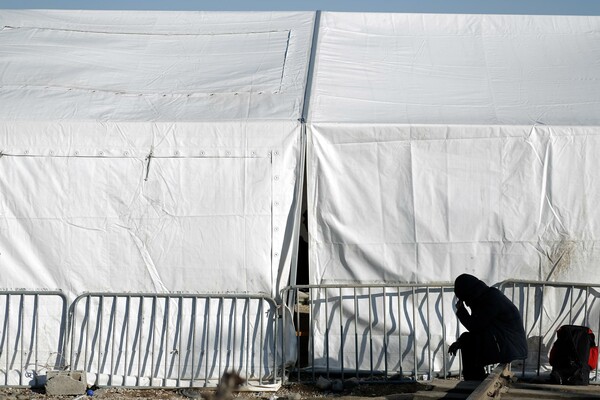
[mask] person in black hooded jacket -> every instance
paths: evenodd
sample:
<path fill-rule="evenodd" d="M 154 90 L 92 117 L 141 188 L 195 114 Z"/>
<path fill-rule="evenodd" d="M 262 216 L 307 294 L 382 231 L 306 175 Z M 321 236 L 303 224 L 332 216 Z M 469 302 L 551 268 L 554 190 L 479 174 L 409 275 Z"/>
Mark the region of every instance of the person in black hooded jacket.
<path fill-rule="evenodd" d="M 469 331 L 462 334 L 457 341 L 450 346 L 449 353 L 453 356 L 460 348 L 461 350 L 464 380 L 483 380 L 486 376 L 484 367 L 492 363 L 509 362 L 527 357 L 527 342 L 520 313 L 513 303 L 502 293 L 498 289 L 490 287 L 474 276 L 467 274 L 462 274 L 455 279 L 454 293 L 458 299 L 456 314 L 461 323 Z M 465 304 L 470 308 L 471 313 L 465 308 Z"/>

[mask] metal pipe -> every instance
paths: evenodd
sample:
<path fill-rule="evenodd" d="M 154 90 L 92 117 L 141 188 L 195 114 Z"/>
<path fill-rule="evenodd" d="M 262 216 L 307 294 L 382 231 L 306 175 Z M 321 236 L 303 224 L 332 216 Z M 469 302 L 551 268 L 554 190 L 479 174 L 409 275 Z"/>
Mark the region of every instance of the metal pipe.
<path fill-rule="evenodd" d="M 368 328 L 369 336 L 369 347 L 370 367 L 370 377 L 373 378 L 373 350 L 372 327 L 372 296 L 371 287 L 369 287 L 368 290 L 368 324 L 369 330 Z"/>
<path fill-rule="evenodd" d="M 383 340 L 384 362 L 384 372 L 385 380 L 389 379 L 388 378 L 388 345 L 387 340 L 388 342 L 387 334 L 388 336 L 387 329 L 387 308 L 386 287 L 384 286 L 382 287 L 383 303 Z"/>
<path fill-rule="evenodd" d="M 414 374 L 413 376 L 416 382 L 417 378 L 418 372 L 417 349 L 416 326 L 417 319 L 416 318 L 416 308 L 417 298 L 415 290 L 415 287 L 412 287 L 412 303 L 413 337 L 413 362 Z"/>
<path fill-rule="evenodd" d="M 325 316 L 324 314 L 325 320 L 325 343 L 326 365 L 326 374 L 328 380 L 330 377 L 329 350 L 329 335 L 330 327 L 329 322 L 328 299 L 328 292 L 326 289 L 324 292 L 324 304 Z"/>
<path fill-rule="evenodd" d="M 343 302 L 342 304 L 343 296 L 342 289 L 340 286 L 339 291 L 339 316 L 340 336 L 341 342 L 340 355 L 341 377 L 342 380 L 344 380 L 345 371 L 344 370 L 344 354 L 345 340 L 345 336 L 343 330 Z"/>
<path fill-rule="evenodd" d="M 442 358 L 443 378 L 446 379 L 448 375 L 447 366 L 447 360 L 446 356 L 447 352 L 446 343 L 447 341 L 445 317 L 445 311 L 444 290 L 443 286 L 440 286 L 441 296 L 441 303 L 442 325 L 442 336 L 443 340 L 442 345 L 442 352 L 443 350 Z"/>
<path fill-rule="evenodd" d="M 263 337 L 264 329 L 264 316 L 263 314 L 264 310 L 262 300 L 259 303 L 259 312 L 258 312 L 260 323 L 260 331 L 259 348 L 261 352 L 259 354 L 259 384 L 261 385 L 263 384 L 262 380 L 263 374 L 263 356 L 262 352 L 264 348 L 264 335 Z"/>
<path fill-rule="evenodd" d="M 402 324 L 402 315 L 401 300 L 401 296 L 400 285 L 397 288 L 397 303 L 398 317 L 397 315 L 398 323 L 398 338 L 399 352 L 398 350 L 399 358 L 399 373 L 402 378 L 403 372 L 402 363 L 403 359 L 402 338 L 401 330 Z"/>
<path fill-rule="evenodd" d="M 358 379 L 359 373 L 359 361 L 358 356 L 359 352 L 358 339 L 358 301 L 357 297 L 356 288 L 354 288 L 354 326 L 355 348 L 355 370 L 356 376 Z"/>

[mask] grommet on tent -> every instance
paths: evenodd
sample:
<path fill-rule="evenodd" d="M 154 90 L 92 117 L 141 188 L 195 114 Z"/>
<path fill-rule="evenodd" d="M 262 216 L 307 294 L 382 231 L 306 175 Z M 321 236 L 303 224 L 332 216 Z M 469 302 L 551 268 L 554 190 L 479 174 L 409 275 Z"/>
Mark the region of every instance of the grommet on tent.
<path fill-rule="evenodd" d="M 24 153 L 26 155 L 30 154 L 29 153 L 29 150 L 25 150 Z"/>
<path fill-rule="evenodd" d="M 174 154 L 175 156 L 179 156 L 180 154 L 180 152 L 179 151 L 175 151 Z"/>
<path fill-rule="evenodd" d="M 79 151 L 74 151 L 74 155 L 77 156 L 79 155 Z"/>
<path fill-rule="evenodd" d="M 230 156 L 231 154 L 230 150 L 229 152 L 228 150 L 226 153 L 227 156 Z"/>
<path fill-rule="evenodd" d="M 279 231 L 279 228 L 278 227 L 274 227 L 274 231 L 277 232 Z"/>
<path fill-rule="evenodd" d="M 200 156 L 204 156 L 205 154 L 205 152 L 204 151 L 200 151 Z"/>
<path fill-rule="evenodd" d="M 275 203 L 274 201 L 274 206 L 277 207 L 281 204 L 277 201 Z"/>
<path fill-rule="evenodd" d="M 279 180 L 279 176 L 277 174 L 275 177 L 274 175 L 274 180 L 277 181 Z"/>

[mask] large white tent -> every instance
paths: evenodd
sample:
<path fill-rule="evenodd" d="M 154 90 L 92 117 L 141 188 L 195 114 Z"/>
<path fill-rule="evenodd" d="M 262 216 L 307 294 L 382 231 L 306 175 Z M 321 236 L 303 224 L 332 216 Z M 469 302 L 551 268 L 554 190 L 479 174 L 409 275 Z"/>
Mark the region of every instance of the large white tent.
<path fill-rule="evenodd" d="M 359 14 L 324 13 L 321 18 L 310 100 L 308 178 L 311 221 L 311 277 L 313 283 L 383 281 L 416 282 L 451 281 L 462 272 L 474 273 L 491 284 L 509 278 L 588 282 L 600 260 L 600 215 L 595 206 L 600 194 L 599 162 L 600 135 L 600 17 Z"/>
<path fill-rule="evenodd" d="M 293 259 L 303 148 L 301 117 L 313 26 L 314 13 L 93 12 L 50 11 L 3 11 L 0 16 L 0 187 L 1 231 L 0 242 L 1 288 L 59 288 L 71 297 L 85 291 L 114 291 L 261 292 L 276 297 L 279 289 L 287 284 Z"/>
<path fill-rule="evenodd" d="M 311 283 L 428 282 L 452 281 L 457 274 L 470 271 L 490 284 L 509 278 L 555 281 L 589 282 L 600 256 L 600 214 L 594 207 L 600 192 L 600 160 L 600 17 L 311 13 L 261 13 L 1 11 L 0 26 L 0 288 L 61 289 L 71 301 L 82 292 L 219 293 L 264 293 L 277 299 L 283 286 L 294 282 L 306 148 Z M 329 322 L 315 312 L 315 364 L 330 362 L 323 338 Z M 387 335 L 410 336 L 416 347 L 416 321 L 411 333 L 369 323 L 369 339 L 380 345 Z M 431 360 L 437 370 L 444 356 L 441 345 Z M 391 317 L 401 314 L 399 292 L 397 307 L 383 308 Z M 556 315 L 557 305 L 548 300 L 544 313 Z M 343 343 L 342 338 L 326 338 L 327 346 Z"/>

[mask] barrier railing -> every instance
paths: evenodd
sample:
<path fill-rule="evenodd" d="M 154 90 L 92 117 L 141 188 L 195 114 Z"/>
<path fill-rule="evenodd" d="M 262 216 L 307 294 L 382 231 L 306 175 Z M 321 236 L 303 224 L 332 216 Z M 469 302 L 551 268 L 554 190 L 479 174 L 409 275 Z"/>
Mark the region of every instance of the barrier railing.
<path fill-rule="evenodd" d="M 0 335 L 0 382 L 5 386 L 30 386 L 38 384 L 38 375 L 42 370 L 59 369 L 65 366 L 64 361 L 65 332 L 67 319 L 67 300 L 61 291 L 3 290 L 0 293 L 0 309 L 3 313 Z"/>
<path fill-rule="evenodd" d="M 550 349 L 556 338 L 556 332 L 560 326 L 567 324 L 587 326 L 593 330 L 597 339 L 600 332 L 600 284 L 588 284 L 561 282 L 545 282 L 521 280 L 507 280 L 496 285 L 519 309 L 523 318 L 524 327 L 528 337 L 529 353 L 527 363 L 523 363 L 520 374 L 524 376 L 530 371 L 539 376 L 543 370 L 550 371 L 548 356 Z M 590 380 L 596 383 L 600 383 L 597 366 Z"/>
<path fill-rule="evenodd" d="M 237 294 L 158 294 L 136 293 L 87 293 L 76 298 L 70 309 L 71 332 L 70 353 L 70 368 L 87 370 L 89 382 L 93 378 L 98 385 L 116 385 L 129 387 L 166 386 L 214 386 L 224 371 L 236 371 L 252 385 L 277 384 L 280 380 L 277 370 L 277 347 L 278 339 L 277 308 L 273 299 L 263 295 Z"/>
<path fill-rule="evenodd" d="M 298 380 L 303 380 L 300 373 L 303 366 L 310 368 L 310 380 L 315 381 L 317 372 L 325 374 L 336 373 L 343 377 L 365 375 L 393 379 L 409 376 L 414 379 L 427 379 L 434 376 L 447 377 L 451 372 L 451 367 L 460 363 L 457 357 L 447 358 L 447 327 L 452 327 L 452 342 L 459 333 L 452 307 L 454 296 L 452 283 L 420 284 L 384 284 L 347 285 L 343 284 L 290 286 L 282 290 L 282 298 L 294 305 L 293 317 L 298 336 L 296 341 L 297 351 L 296 369 Z M 307 305 L 301 305 L 296 301 L 303 291 L 308 294 Z M 284 319 L 290 317 L 284 312 Z"/>
<path fill-rule="evenodd" d="M 447 357 L 447 347 L 462 331 L 455 317 L 453 285 L 449 283 L 425 284 L 385 284 L 360 285 L 299 285 L 285 288 L 281 294 L 293 308 L 292 314 L 284 313 L 282 322 L 275 301 L 266 295 L 224 294 L 87 293 L 76 298 L 67 312 L 67 300 L 60 291 L 0 291 L 0 308 L 4 313 L 0 334 L 0 386 L 32 386 L 45 369 L 85 370 L 98 385 L 116 385 L 129 387 L 172 386 L 214 386 L 223 372 L 234 370 L 248 380 L 249 384 L 267 388 L 280 384 L 286 375 L 280 372 L 281 365 L 294 366 L 299 380 L 316 380 L 316 374 L 351 376 L 368 376 L 380 379 L 447 377 L 460 372 L 460 357 Z M 520 309 L 528 337 L 530 352 L 526 361 L 516 366 L 522 374 L 549 372 L 548 354 L 559 327 L 565 324 L 587 325 L 598 335 L 600 331 L 600 285 L 510 280 L 495 285 Z M 280 323 L 296 326 L 295 354 L 289 354 Z M 296 301 L 303 292 L 307 295 L 306 305 Z M 591 380 L 600 383 L 597 367 Z"/>

